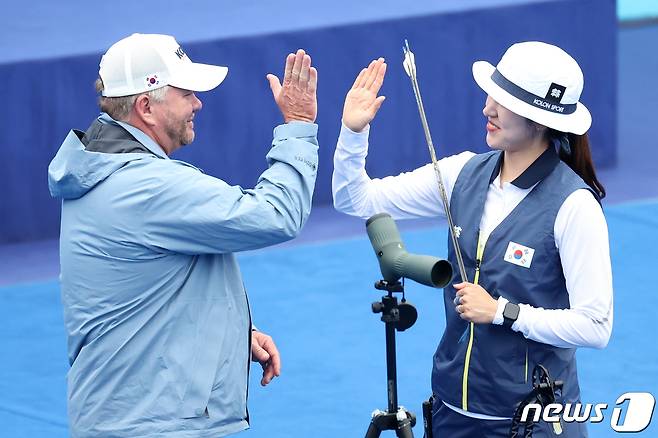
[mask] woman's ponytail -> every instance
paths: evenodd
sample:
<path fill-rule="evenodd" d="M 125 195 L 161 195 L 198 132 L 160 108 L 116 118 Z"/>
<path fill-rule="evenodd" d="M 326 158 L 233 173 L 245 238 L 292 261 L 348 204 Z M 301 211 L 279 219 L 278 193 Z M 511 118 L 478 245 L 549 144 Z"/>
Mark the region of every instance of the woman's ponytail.
<path fill-rule="evenodd" d="M 566 134 L 549 128 L 548 134 L 550 143 L 558 146 L 558 151 L 560 159 L 564 162 L 588 184 L 601 200 L 607 195 L 605 189 L 601 183 L 597 178 L 593 163 L 587 134 L 582 135 L 578 135 L 570 133 Z"/>

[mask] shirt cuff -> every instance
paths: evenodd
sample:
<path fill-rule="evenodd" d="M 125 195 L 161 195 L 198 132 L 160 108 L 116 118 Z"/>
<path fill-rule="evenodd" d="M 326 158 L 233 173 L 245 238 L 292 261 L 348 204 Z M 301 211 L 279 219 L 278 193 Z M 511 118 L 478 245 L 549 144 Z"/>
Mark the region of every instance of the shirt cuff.
<path fill-rule="evenodd" d="M 370 134 L 369 133 L 370 125 L 368 124 L 362 131 L 358 132 L 353 131 L 344 124 L 341 119 L 341 135 L 345 134 L 346 135 L 361 136 Z"/>
<path fill-rule="evenodd" d="M 500 296 L 497 301 L 498 303 L 496 313 L 492 322 L 492 324 L 497 325 L 502 325 L 504 321 L 503 313 L 506 305 L 506 304 L 510 301 L 505 298 L 501 296 Z"/>
<path fill-rule="evenodd" d="M 340 133 L 337 144 L 334 160 L 338 159 L 340 161 L 359 159 L 363 159 L 367 156 L 368 150 L 369 124 L 360 132 L 355 132 L 351 130 L 343 124 L 342 124 Z"/>

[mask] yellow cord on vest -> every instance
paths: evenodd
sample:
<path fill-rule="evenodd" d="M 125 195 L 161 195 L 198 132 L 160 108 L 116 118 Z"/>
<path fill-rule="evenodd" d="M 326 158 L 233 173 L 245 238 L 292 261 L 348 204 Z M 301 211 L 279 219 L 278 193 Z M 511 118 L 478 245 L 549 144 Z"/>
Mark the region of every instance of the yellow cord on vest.
<path fill-rule="evenodd" d="M 470 334 L 465 359 L 462 383 L 462 409 L 466 411 L 468 410 L 468 375 L 471 355 L 474 338 L 474 323 L 470 322 L 469 326 Z M 481 263 L 486 241 L 481 240 L 481 234 L 478 237 L 478 242 L 476 254 L 476 267 L 473 284 L 478 284 Z"/>

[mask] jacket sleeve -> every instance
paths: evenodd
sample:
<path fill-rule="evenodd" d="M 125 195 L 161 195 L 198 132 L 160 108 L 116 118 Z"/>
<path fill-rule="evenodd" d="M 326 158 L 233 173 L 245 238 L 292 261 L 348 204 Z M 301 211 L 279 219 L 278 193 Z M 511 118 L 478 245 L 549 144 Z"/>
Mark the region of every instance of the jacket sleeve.
<path fill-rule="evenodd" d="M 268 169 L 262 173 L 253 189 L 244 189 L 238 186 L 232 186 L 221 180 L 204 174 L 197 169 L 184 163 L 167 160 L 158 160 L 148 166 L 162 166 L 162 169 L 153 169 L 147 172 L 150 176 L 145 184 L 151 192 L 141 208 L 145 244 L 156 249 L 187 254 L 225 253 L 259 248 L 289 240 L 298 234 L 309 215 L 316 176 L 318 159 L 317 125 L 299 121 L 275 127 L 272 147 L 267 155 Z"/>

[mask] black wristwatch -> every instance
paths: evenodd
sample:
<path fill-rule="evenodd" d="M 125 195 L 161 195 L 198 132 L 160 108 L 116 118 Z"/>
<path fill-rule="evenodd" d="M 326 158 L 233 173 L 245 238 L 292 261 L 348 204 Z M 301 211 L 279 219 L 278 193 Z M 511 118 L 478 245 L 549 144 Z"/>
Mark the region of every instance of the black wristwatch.
<path fill-rule="evenodd" d="M 520 309 L 519 305 L 511 302 L 507 302 L 504 308 L 503 315 L 504 320 L 503 322 L 503 326 L 510 328 L 517 319 L 519 314 Z"/>

